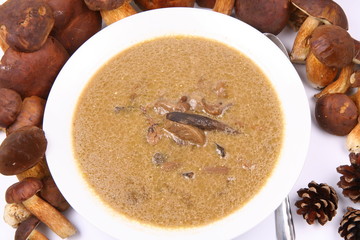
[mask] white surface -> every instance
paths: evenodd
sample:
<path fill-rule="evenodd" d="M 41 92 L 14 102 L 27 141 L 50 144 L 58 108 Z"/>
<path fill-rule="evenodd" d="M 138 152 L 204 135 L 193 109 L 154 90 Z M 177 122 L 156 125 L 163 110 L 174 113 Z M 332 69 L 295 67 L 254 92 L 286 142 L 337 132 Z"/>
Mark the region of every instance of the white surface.
<path fill-rule="evenodd" d="M 340 175 L 336 172 L 336 167 L 343 164 L 349 164 L 348 156 L 348 152 L 345 147 L 345 138 L 329 135 L 318 128 L 316 122 L 312 118 L 312 131 L 309 152 L 302 173 L 290 193 L 290 197 L 295 225 L 296 236 L 298 240 L 318 239 L 337 240 L 341 239 L 337 232 L 338 226 L 344 212 L 347 206 L 351 206 L 355 208 L 360 208 L 360 204 L 354 204 L 341 194 L 341 190 L 336 185 L 339 180 Z M 335 188 L 339 195 L 339 206 L 338 213 L 335 218 L 324 226 L 317 224 L 309 226 L 301 217 L 295 213 L 297 209 L 292 205 L 298 198 L 296 192 L 299 188 L 306 187 L 311 180 L 315 180 L 319 183 L 327 183 Z M 80 239 L 95 239 L 112 240 L 114 239 L 97 229 L 72 210 L 69 210 L 66 214 L 69 219 L 75 224 L 79 231 L 78 234 L 70 238 L 71 240 Z M 273 213 L 262 222 L 246 233 L 236 238 L 236 240 L 264 239 L 271 240 L 275 240 L 274 218 Z M 360 1 L 354 1 L 338 0 L 337 2 L 343 7 L 348 17 L 350 27 L 349 32 L 355 39 L 360 39 L 360 18 L 357 12 L 360 7 Z M 306 82 L 303 66 L 297 66 L 298 71 L 304 82 L 308 97 L 308 101 L 313 115 L 314 102 L 313 95 L 317 92 L 309 87 Z M 13 239 L 14 231 L 11 227 L 0 221 L 0 239 Z M 279 35 L 289 50 L 290 49 L 294 38 L 294 34 L 290 29 L 286 29 Z M 13 177 L 0 176 L 0 193 L 4 193 L 7 187 L 17 180 Z M 45 228 L 42 229 L 50 239 L 60 239 Z M 0 209 L 2 209 L 5 202 L 3 197 L 0 201 Z M 299 128 L 301 128 L 301 122 L 299 122 Z M 127 239 L 125 235 L 123 239 Z"/>
<path fill-rule="evenodd" d="M 112 235 L 119 238 L 125 235 L 129 236 L 133 239 L 152 239 L 156 240 L 165 239 L 225 239 L 234 238 L 257 224 L 275 209 L 287 195 L 300 173 L 306 157 L 310 132 L 310 114 L 306 95 L 300 78 L 286 56 L 265 36 L 248 25 L 234 18 L 208 10 L 192 8 L 166 8 L 140 13 L 117 22 L 106 28 L 83 45 L 68 61 L 59 74 L 47 101 L 43 126 L 48 142 L 47 153 L 47 161 L 53 177 L 59 188 L 75 210 L 95 225 Z M 225 43 L 239 50 L 253 60 L 264 72 L 268 77 L 277 93 L 281 103 L 284 116 L 284 142 L 278 162 L 271 176 L 263 188 L 244 207 L 223 219 L 202 227 L 171 230 L 162 228 L 149 227 L 128 221 L 105 207 L 81 176 L 73 155 L 72 130 L 73 113 L 76 108 L 77 101 L 88 81 L 96 72 L 99 66 L 104 64 L 117 53 L 136 43 L 166 35 L 186 35 L 206 37 Z M 139 27 L 147 31 L 130 31 Z M 303 122 L 303 129 L 297 126 L 298 121 Z M 77 67 L 81 61 L 83 68 Z M 64 91 L 68 93 L 64 100 Z M 237 32 L 232 31 L 237 28 Z"/>

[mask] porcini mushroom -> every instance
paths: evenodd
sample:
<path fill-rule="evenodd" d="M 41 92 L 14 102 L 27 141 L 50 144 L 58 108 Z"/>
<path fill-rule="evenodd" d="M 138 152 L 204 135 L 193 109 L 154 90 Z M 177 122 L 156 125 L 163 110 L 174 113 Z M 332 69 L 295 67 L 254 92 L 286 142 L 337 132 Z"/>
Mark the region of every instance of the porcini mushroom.
<path fill-rule="evenodd" d="M 231 14 L 234 8 L 235 0 L 216 0 L 214 7 L 213 6 L 213 11 L 214 11 L 228 15 L 232 15 Z"/>
<path fill-rule="evenodd" d="M 21 222 L 22 222 L 31 216 L 31 214 L 22 204 L 18 203 L 9 203 L 5 205 L 3 218 L 5 222 L 9 225 L 14 228 L 17 228 Z"/>
<path fill-rule="evenodd" d="M 148 10 L 161 8 L 172 7 L 193 7 L 195 3 L 195 0 L 174 0 L 170 1 L 166 0 L 135 0 L 134 2 L 143 10 Z"/>
<path fill-rule="evenodd" d="M 9 187 L 6 192 L 6 203 L 21 203 L 35 216 L 42 222 L 46 225 L 55 233 L 62 238 L 66 238 L 71 236 L 76 233 L 75 227 L 71 224 L 69 220 L 65 218 L 62 214 L 49 204 L 35 194 L 42 188 L 42 183 L 39 179 L 33 178 L 26 178 L 21 181 L 14 184 Z"/>
<path fill-rule="evenodd" d="M 89 9 L 93 10 L 94 11 L 100 11 L 101 16 L 106 25 L 109 25 L 119 20 L 137 13 L 137 11 L 133 8 L 131 4 L 132 0 L 85 0 L 85 2 Z"/>
<path fill-rule="evenodd" d="M 349 134 L 351 130 L 355 127 L 357 123 L 358 113 L 358 109 L 356 105 L 352 100 L 352 99 L 345 94 L 337 93 L 332 94 L 328 94 L 323 96 L 317 100 L 315 108 L 315 115 L 317 122 L 321 128 L 330 133 L 335 135 L 342 136 Z"/>
<path fill-rule="evenodd" d="M 334 67 L 329 67 L 324 64 L 317 59 L 312 52 L 310 52 L 306 60 L 306 80 L 308 81 L 311 86 L 317 89 L 321 89 L 325 87 L 334 81 L 337 76 L 339 69 Z"/>
<path fill-rule="evenodd" d="M 0 127 L 6 128 L 7 127 L 13 123 L 16 119 L 21 110 L 22 102 L 21 96 L 16 92 L 10 89 L 4 88 L 0 88 Z"/>
<path fill-rule="evenodd" d="M 320 0 L 316 1 L 308 0 L 291 0 L 292 4 L 308 15 L 308 16 L 299 29 L 297 34 L 290 54 L 290 58 L 293 63 L 304 63 L 305 60 L 309 52 L 309 38 L 315 28 L 322 24 L 331 24 L 339 26 L 347 30 L 348 28 L 348 23 L 346 15 L 342 8 L 335 2 L 331 0 Z"/>
<path fill-rule="evenodd" d="M 20 173 L 16 174 L 17 179 L 20 181 L 23 179 L 28 177 L 32 177 L 40 179 L 40 180 L 45 178 L 51 175 L 47 164 L 45 154 L 34 166 Z"/>
<path fill-rule="evenodd" d="M 50 34 L 55 37 L 64 47 L 70 55 L 81 45 L 93 35 L 101 29 L 102 23 L 101 17 L 99 11 L 94 11 L 89 9 L 83 0 L 46 0 L 49 5 L 53 9 L 55 21 L 54 26 Z"/>
<path fill-rule="evenodd" d="M 249 0 L 235 0 L 235 17 L 247 23 L 262 32 L 272 33 L 276 35 L 281 32 L 286 25 L 288 21 L 289 17 L 289 0 L 274 0 L 270 1 L 266 0 L 255 1 Z"/>
<path fill-rule="evenodd" d="M 344 67 L 352 62 L 355 55 L 355 46 L 354 41 L 348 32 L 344 29 L 338 26 L 334 25 L 323 25 L 316 28 L 313 32 L 310 39 L 310 45 L 311 51 L 318 60 L 327 66 L 332 67 L 340 68 Z"/>
<path fill-rule="evenodd" d="M 40 50 L 29 53 L 15 51 L 11 48 L 7 49 L 2 58 L 0 64 L 0 88 L 7 88 L 12 89 L 19 93 L 23 98 L 33 96 L 37 96 L 46 99 L 54 81 L 58 73 L 69 57 L 69 55 L 62 45 L 57 40 L 50 36 Z"/>
<path fill-rule="evenodd" d="M 40 221 L 38 218 L 32 215 L 31 216 L 19 224 L 19 225 L 15 233 L 15 240 L 48 240 L 48 238 L 43 234 L 37 230 L 36 229 L 37 226 L 39 225 Z"/>
<path fill-rule="evenodd" d="M 3 141 L 0 146 L 0 173 L 4 175 L 15 175 L 24 171 L 32 167 L 39 162 L 44 155 L 47 146 L 47 142 L 43 130 L 37 127 L 33 126 L 31 127 L 24 127 L 14 132 L 8 136 Z"/>
<path fill-rule="evenodd" d="M 42 0 L 34 0 L 30 1 L 22 0 L 8 0 L 0 7 L 0 28 L 7 44 L 16 51 L 31 52 L 40 49 L 47 39 L 50 32 L 54 24 L 54 19 L 52 10 L 46 2 Z"/>
<path fill-rule="evenodd" d="M 26 126 L 34 126 L 41 127 L 44 113 L 46 100 L 36 96 L 32 96 L 24 99 L 22 103 L 21 109 L 16 119 L 6 130 L 7 136 L 16 130 Z"/>

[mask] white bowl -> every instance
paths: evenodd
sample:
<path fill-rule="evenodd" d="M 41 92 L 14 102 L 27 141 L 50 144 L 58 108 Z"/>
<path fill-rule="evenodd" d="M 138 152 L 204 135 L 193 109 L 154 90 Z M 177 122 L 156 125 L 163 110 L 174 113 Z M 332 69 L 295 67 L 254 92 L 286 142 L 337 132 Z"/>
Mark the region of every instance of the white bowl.
<path fill-rule="evenodd" d="M 59 188 L 74 209 L 87 220 L 105 232 L 119 239 L 150 239 L 231 239 L 245 232 L 257 224 L 275 210 L 291 189 L 301 171 L 307 152 L 310 133 L 310 114 L 307 100 L 302 83 L 293 66 L 283 53 L 264 35 L 248 25 L 234 18 L 208 10 L 189 8 L 169 8 L 143 12 L 124 19 L 107 27 L 94 36 L 76 51 L 63 68 L 56 80 L 47 102 L 43 126 L 48 140 L 47 159 L 52 174 Z M 243 207 L 234 213 L 220 220 L 205 226 L 173 230 L 148 226 L 127 220 L 104 205 L 93 191 L 89 189 L 78 168 L 73 156 L 71 136 L 72 119 L 78 98 L 84 87 L 92 75 L 109 59 L 119 52 L 139 42 L 159 36 L 175 34 L 202 36 L 219 41 L 238 49 L 250 58 L 261 68 L 271 81 L 280 99 L 284 116 L 284 142 L 278 163 L 264 187 Z"/>

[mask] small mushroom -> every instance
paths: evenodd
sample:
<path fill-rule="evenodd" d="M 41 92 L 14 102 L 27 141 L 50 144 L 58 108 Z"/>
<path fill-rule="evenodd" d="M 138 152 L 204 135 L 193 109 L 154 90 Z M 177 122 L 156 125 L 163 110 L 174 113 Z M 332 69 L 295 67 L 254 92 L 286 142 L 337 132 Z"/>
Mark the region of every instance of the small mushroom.
<path fill-rule="evenodd" d="M 195 3 L 195 0 L 170 0 L 172 1 L 166 0 L 135 0 L 135 3 L 143 10 L 148 10 L 161 8 L 172 7 L 193 7 Z"/>
<path fill-rule="evenodd" d="M 310 39 L 310 45 L 311 51 L 318 60 L 327 66 L 332 67 L 340 68 L 344 67 L 348 65 L 352 62 L 355 55 L 355 46 L 354 41 L 348 32 L 344 29 L 338 26 L 334 25 L 323 25 L 316 28 L 313 32 Z"/>
<path fill-rule="evenodd" d="M 35 216 L 42 222 L 48 226 L 55 233 L 62 238 L 66 238 L 71 236 L 75 234 L 76 230 L 75 228 L 62 214 L 49 204 L 35 194 L 41 189 L 43 184 L 39 179 L 33 178 L 26 178 L 21 181 L 14 184 L 9 187 L 6 192 L 6 203 L 21 203 Z"/>
<path fill-rule="evenodd" d="M 137 11 L 133 8 L 131 4 L 132 0 L 85 0 L 86 5 L 92 10 L 95 11 L 100 11 L 102 18 L 106 25 L 109 25 L 124 18 L 132 15 L 137 13 Z"/>
<path fill-rule="evenodd" d="M 307 78 L 306 79 L 309 83 L 310 85 L 316 89 L 321 89 L 325 87 L 334 81 L 338 75 L 339 69 L 334 67 L 329 67 L 324 64 L 318 60 L 312 52 L 310 52 L 306 60 L 306 74 Z"/>
<path fill-rule="evenodd" d="M 199 7 L 208 8 L 213 8 L 215 4 L 216 0 L 196 0 L 196 2 Z"/>
<path fill-rule="evenodd" d="M 221 13 L 228 15 L 231 15 L 233 11 L 235 2 L 235 0 L 216 0 L 214 7 L 213 6 L 213 11 Z"/>
<path fill-rule="evenodd" d="M 40 222 L 40 220 L 36 217 L 32 215 L 33 216 L 31 216 L 19 224 L 19 225 L 15 233 L 15 240 L 48 240 L 48 238 L 36 229 L 36 228 Z"/>
<path fill-rule="evenodd" d="M 315 116 L 319 126 L 329 133 L 340 136 L 344 136 L 350 133 L 351 130 L 355 127 L 357 123 L 358 113 L 358 109 L 356 105 L 351 98 L 344 94 L 338 93 L 333 94 L 328 94 L 323 96 L 317 100 L 315 108 Z"/>
<path fill-rule="evenodd" d="M 175 142 L 182 145 L 188 143 L 197 145 L 201 146 L 205 145 L 206 141 L 206 136 L 203 130 L 193 126 L 176 122 L 168 121 L 167 121 L 164 127 L 164 129 L 168 132 Z"/>
<path fill-rule="evenodd" d="M 23 98 L 33 96 L 37 96 L 46 99 L 57 75 L 69 57 L 68 53 L 58 41 L 50 36 L 40 50 L 29 53 L 20 52 L 16 51 L 11 48 L 7 49 L 0 62 L 0 88 L 9 88 L 19 93 Z"/>
<path fill-rule="evenodd" d="M 290 54 L 290 58 L 293 63 L 304 63 L 305 60 L 309 52 L 310 47 L 309 44 L 309 39 L 311 35 L 315 28 L 322 24 L 331 24 L 339 26 L 347 30 L 348 28 L 348 23 L 346 15 L 342 8 L 335 2 L 331 0 L 322 0 L 318 1 L 306 0 L 291 0 L 291 3 L 296 7 L 308 15 L 308 16 L 301 26 L 297 34 Z"/>
<path fill-rule="evenodd" d="M 40 196 L 46 201 L 54 207 L 61 212 L 66 211 L 70 206 L 69 204 L 61 193 L 53 179 L 52 176 L 48 176 L 42 179 L 43 187 L 40 192 Z"/>
<path fill-rule="evenodd" d="M 289 4 L 290 4 L 288 0 L 274 0 L 270 1 L 266 0 L 255 1 L 251 0 L 235 0 L 235 17 L 247 23 L 262 32 L 272 33 L 276 35 L 282 31 L 285 27 L 288 21 L 289 17 Z"/>
<path fill-rule="evenodd" d="M 32 52 L 40 49 L 47 39 L 54 24 L 54 19 L 51 7 L 42 0 L 34 0 L 30 1 L 24 0 L 8 0 L 0 7 L 0 31 L 3 31 L 3 35 L 5 38 L 7 44 L 16 51 L 28 52 Z"/>
<path fill-rule="evenodd" d="M 21 96 L 16 92 L 10 89 L 4 88 L 0 88 L 0 127 L 5 128 L 12 124 L 16 119 L 21 110 L 22 102 Z"/>
<path fill-rule="evenodd" d="M 349 89 L 351 86 L 350 78 L 354 71 L 352 62 L 351 64 L 341 69 L 340 73 L 337 79 L 333 82 L 326 86 L 320 93 L 316 94 L 315 93 L 315 98 L 319 98 L 327 94 L 332 93 L 346 93 Z"/>
<path fill-rule="evenodd" d="M 6 137 L 0 146 L 0 173 L 4 175 L 15 175 L 24 171 L 32 167 L 40 161 L 44 155 L 47 146 L 47 142 L 43 130 L 33 126 L 34 127 L 25 127 L 18 130 Z"/>
<path fill-rule="evenodd" d="M 18 203 L 8 203 L 5 205 L 3 218 L 6 223 L 14 228 L 17 228 L 21 222 L 22 222 L 31 216 L 31 214 L 22 204 Z"/>
<path fill-rule="evenodd" d="M 166 119 L 176 122 L 187 125 L 190 125 L 203 130 L 211 131 L 215 130 L 217 131 L 221 131 L 230 134 L 237 134 L 240 132 L 228 125 L 219 121 L 200 115 L 196 114 L 183 113 L 179 112 L 171 112 L 166 115 Z"/>
<path fill-rule="evenodd" d="M 26 126 L 34 126 L 41 127 L 44 113 L 46 100 L 36 96 L 32 96 L 24 99 L 21 108 L 20 112 L 14 123 L 9 126 L 6 130 L 7 136 L 16 130 Z"/>

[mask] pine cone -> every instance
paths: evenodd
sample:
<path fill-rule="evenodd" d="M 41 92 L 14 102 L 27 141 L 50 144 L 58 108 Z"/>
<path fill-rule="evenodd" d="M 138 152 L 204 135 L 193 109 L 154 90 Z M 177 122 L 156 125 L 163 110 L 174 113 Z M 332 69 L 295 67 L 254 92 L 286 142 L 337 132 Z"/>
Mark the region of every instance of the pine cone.
<path fill-rule="evenodd" d="M 318 184 L 313 181 L 308 184 L 308 188 L 302 188 L 297 191 L 298 195 L 303 199 L 296 201 L 295 206 L 299 208 L 296 212 L 300 215 L 303 215 L 303 217 L 307 222 L 309 224 L 313 224 L 316 219 L 323 226 L 327 221 L 331 221 L 336 214 L 336 210 L 338 206 L 338 198 L 337 194 L 334 189 L 330 186 L 324 183 Z"/>
<path fill-rule="evenodd" d="M 338 186 L 344 190 L 342 192 L 344 196 L 348 197 L 355 203 L 360 202 L 360 154 L 352 153 L 350 153 L 349 156 L 351 165 L 349 167 L 348 165 L 344 165 L 337 167 L 337 172 L 344 175 L 340 177 L 340 181 L 338 182 Z"/>
<path fill-rule="evenodd" d="M 346 240 L 359 240 L 360 238 L 360 210 L 355 209 L 348 206 L 347 210 L 348 210 L 344 215 L 339 227 L 338 231 L 341 237 L 342 237 Z"/>

